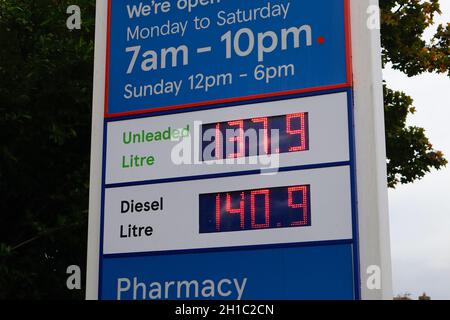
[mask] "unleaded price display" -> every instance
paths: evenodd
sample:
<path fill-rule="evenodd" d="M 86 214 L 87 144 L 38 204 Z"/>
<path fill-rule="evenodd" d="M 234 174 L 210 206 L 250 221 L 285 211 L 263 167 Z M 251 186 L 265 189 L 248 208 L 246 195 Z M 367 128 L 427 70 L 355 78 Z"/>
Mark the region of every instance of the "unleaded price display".
<path fill-rule="evenodd" d="M 203 147 L 202 149 L 203 161 L 228 159 L 293 152 L 305 151 L 309 149 L 308 118 L 308 113 L 303 112 L 292 114 L 279 116 L 265 117 L 260 117 L 249 119 L 243 119 L 204 125 L 202 127 Z M 213 152 L 208 152 L 208 146 L 211 146 L 211 140 L 215 142 Z"/>

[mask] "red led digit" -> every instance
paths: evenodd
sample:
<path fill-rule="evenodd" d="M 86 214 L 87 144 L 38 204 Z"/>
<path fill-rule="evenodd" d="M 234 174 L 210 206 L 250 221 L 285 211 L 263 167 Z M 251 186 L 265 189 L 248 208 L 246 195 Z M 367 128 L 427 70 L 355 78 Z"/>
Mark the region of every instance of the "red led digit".
<path fill-rule="evenodd" d="M 231 208 L 231 198 L 230 194 L 227 193 L 226 198 L 226 211 L 231 214 L 239 214 L 240 216 L 240 225 L 241 229 L 244 229 L 245 214 L 244 210 L 245 206 L 244 193 L 243 191 L 240 195 L 239 209 L 233 208 Z"/>
<path fill-rule="evenodd" d="M 288 115 L 286 117 L 286 130 L 288 134 L 293 135 L 298 135 L 300 144 L 296 146 L 293 146 L 289 147 L 289 152 L 295 152 L 302 151 L 306 150 L 306 138 L 305 117 L 305 113 L 296 113 L 298 114 L 294 114 Z M 298 119 L 300 125 L 300 129 L 292 129 L 292 121 Z"/>
<path fill-rule="evenodd" d="M 221 218 L 221 209 L 220 194 L 218 194 L 217 193 L 215 202 L 216 204 L 215 213 L 216 227 L 216 231 L 220 232 L 221 226 L 221 222 L 220 224 Z"/>
<path fill-rule="evenodd" d="M 232 121 L 228 122 L 229 127 L 230 126 L 238 126 L 239 128 L 237 129 L 238 133 L 238 136 L 236 136 L 229 138 L 229 141 L 237 144 L 237 153 L 232 153 L 228 155 L 228 158 L 237 158 L 244 157 L 245 155 L 245 147 L 244 142 L 245 144 L 244 137 L 244 121 L 242 120 L 238 120 L 236 121 Z"/>
<path fill-rule="evenodd" d="M 215 151 L 216 159 L 218 160 L 222 159 L 221 150 L 221 138 L 220 123 L 217 123 L 216 126 L 215 131 L 216 129 L 215 144 Z"/>
<path fill-rule="evenodd" d="M 291 226 L 304 226 L 308 224 L 308 192 L 309 188 L 306 186 L 298 186 L 296 187 L 292 187 L 288 188 L 288 206 L 293 209 L 301 209 L 301 218 L 300 220 L 291 222 Z M 293 196 L 295 192 L 300 192 L 301 194 L 302 203 L 294 203 L 294 201 Z"/>
<path fill-rule="evenodd" d="M 260 229 L 269 228 L 270 224 L 270 200 L 269 196 L 270 194 L 270 190 L 268 189 L 262 189 L 264 190 L 259 190 L 251 191 L 251 223 L 252 229 Z M 264 223 L 258 224 L 256 222 L 256 196 L 260 196 L 258 195 L 263 195 L 264 197 L 264 215 L 265 219 Z"/>
<path fill-rule="evenodd" d="M 263 145 L 265 154 L 268 155 L 269 153 L 269 145 L 268 126 L 268 118 L 266 117 L 262 117 L 264 118 L 255 118 L 251 120 L 254 123 L 262 123 L 263 125 Z"/>

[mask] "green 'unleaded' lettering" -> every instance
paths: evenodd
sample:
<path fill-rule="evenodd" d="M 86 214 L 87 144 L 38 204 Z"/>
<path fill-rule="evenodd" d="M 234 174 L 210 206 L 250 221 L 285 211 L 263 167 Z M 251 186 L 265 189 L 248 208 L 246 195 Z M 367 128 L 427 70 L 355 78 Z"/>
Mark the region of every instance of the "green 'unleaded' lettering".
<path fill-rule="evenodd" d="M 153 132 L 144 130 L 137 132 L 127 131 L 129 132 L 123 132 L 123 144 L 134 144 L 155 142 L 172 140 L 173 139 L 178 140 L 181 138 L 186 138 L 190 136 L 190 127 L 188 124 L 185 128 L 175 129 L 169 128 L 163 131 L 157 131 Z"/>

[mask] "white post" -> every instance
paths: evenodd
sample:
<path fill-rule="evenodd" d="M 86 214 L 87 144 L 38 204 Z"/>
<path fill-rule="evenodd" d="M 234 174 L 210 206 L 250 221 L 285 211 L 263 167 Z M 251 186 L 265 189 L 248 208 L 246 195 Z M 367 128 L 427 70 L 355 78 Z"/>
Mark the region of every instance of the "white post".
<path fill-rule="evenodd" d="M 99 256 L 100 238 L 99 230 L 100 230 L 101 194 L 102 162 L 103 129 L 104 107 L 105 77 L 106 45 L 107 11 L 107 0 L 96 0 L 96 7 L 95 53 L 93 100 L 92 123 L 91 152 L 90 179 L 88 243 L 87 260 L 86 289 L 86 299 L 93 300 L 98 299 Z"/>
<path fill-rule="evenodd" d="M 388 202 L 385 138 L 384 115 L 382 84 L 381 46 L 380 33 L 379 27 L 369 28 L 368 22 L 371 17 L 369 13 L 371 8 L 378 8 L 378 0 L 351 0 L 351 21 L 354 89 L 356 154 L 358 193 L 359 228 L 361 287 L 361 293 L 362 299 L 392 299 L 392 286 Z M 368 276 L 367 271 L 370 266 L 377 266 L 381 268 L 381 289 L 369 289 L 367 285 Z"/>

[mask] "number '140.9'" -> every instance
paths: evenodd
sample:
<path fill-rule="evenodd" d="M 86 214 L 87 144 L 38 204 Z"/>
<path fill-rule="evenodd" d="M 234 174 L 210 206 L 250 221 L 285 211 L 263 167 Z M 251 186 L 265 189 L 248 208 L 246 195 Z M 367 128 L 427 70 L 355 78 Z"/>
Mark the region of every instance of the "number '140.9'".
<path fill-rule="evenodd" d="M 299 186 L 281 187 L 219 193 L 203 195 L 200 196 L 200 232 L 202 233 L 268 229 L 276 228 L 302 227 L 311 225 L 310 208 L 310 185 L 301 185 Z"/>

